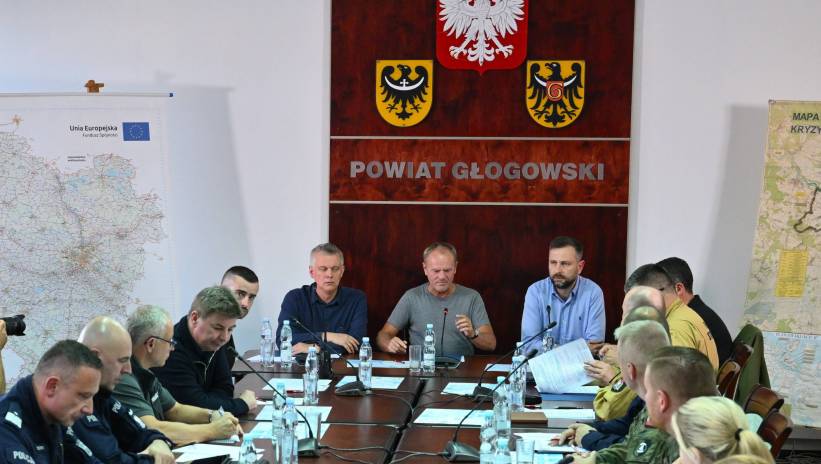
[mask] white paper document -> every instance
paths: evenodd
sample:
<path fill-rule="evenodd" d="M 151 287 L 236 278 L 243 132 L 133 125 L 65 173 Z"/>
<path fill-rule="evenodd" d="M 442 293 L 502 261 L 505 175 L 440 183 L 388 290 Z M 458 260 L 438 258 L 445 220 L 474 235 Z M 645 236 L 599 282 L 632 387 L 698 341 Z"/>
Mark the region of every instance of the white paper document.
<path fill-rule="evenodd" d="M 600 387 L 593 385 L 582 385 L 580 386 L 567 388 L 563 393 L 570 394 L 588 394 L 593 395 L 597 394 Z"/>
<path fill-rule="evenodd" d="M 427 408 L 413 421 L 418 424 L 431 424 L 454 425 L 458 425 L 470 410 L 468 409 L 453 409 Z M 468 426 L 481 426 L 483 421 L 485 410 L 475 410 L 465 420 L 463 425 Z"/>
<path fill-rule="evenodd" d="M 273 378 L 269 380 L 269 385 L 264 385 L 263 390 L 269 391 L 273 390 L 272 386 L 276 386 L 277 383 L 283 383 L 286 391 L 297 391 L 295 392 L 303 391 L 303 378 Z M 321 392 L 327 390 L 331 382 L 331 379 L 318 379 L 318 391 Z"/>
<path fill-rule="evenodd" d="M 371 389 L 382 389 L 395 390 L 399 388 L 400 384 L 404 381 L 404 377 L 394 377 L 372 376 L 371 381 Z M 335 387 L 337 387 L 356 381 L 356 376 L 346 376 L 339 380 Z"/>
<path fill-rule="evenodd" d="M 246 433 L 245 436 L 251 437 L 253 439 L 270 439 L 272 434 L 272 424 L 269 422 L 261 422 L 255 426 L 252 430 Z M 297 440 L 309 437 L 307 425 L 304 422 L 300 422 L 297 427 Z M 323 436 L 330 426 L 330 424 L 322 423 L 319 438 Z M 316 431 L 313 431 L 315 438 L 316 436 Z"/>
<path fill-rule="evenodd" d="M 409 361 L 378 360 L 372 360 L 372 368 L 388 368 L 409 369 Z M 353 360 L 349 360 L 350 364 L 358 368 L 359 366 L 359 362 L 358 358 Z"/>
<path fill-rule="evenodd" d="M 478 385 L 478 383 L 468 382 L 449 382 L 442 391 L 443 394 L 451 394 L 456 395 L 469 396 L 473 394 L 474 390 Z M 498 384 L 492 380 L 487 380 L 482 383 L 483 387 L 491 388 L 491 389 L 495 388 Z"/>
<path fill-rule="evenodd" d="M 584 372 L 584 363 L 593 359 L 587 344 L 583 339 L 578 339 L 537 356 L 529 361 L 529 367 L 533 374 L 539 391 L 549 393 L 566 393 L 570 389 L 584 385 L 594 380 Z"/>
<path fill-rule="evenodd" d="M 307 416 L 309 411 L 319 411 L 321 415 L 321 420 L 326 421 L 331 411 L 332 407 L 328 406 L 298 406 L 295 408 Z M 272 421 L 273 417 L 273 411 L 274 409 L 272 405 L 265 405 L 255 418 L 256 421 Z M 301 415 L 298 420 L 303 421 Z"/>
<path fill-rule="evenodd" d="M 238 460 L 241 447 L 237 446 L 232 446 L 208 444 L 193 444 L 172 450 L 183 454 L 176 459 L 176 462 L 189 462 L 197 459 L 201 459 L 218 456 L 227 455 L 234 461 Z M 257 456 L 261 456 L 262 450 L 257 448 Z"/>
<path fill-rule="evenodd" d="M 593 409 L 577 409 L 569 408 L 565 409 L 563 408 L 559 409 L 547 408 L 541 410 L 548 419 L 562 419 L 578 421 L 595 421 L 595 413 Z"/>
<path fill-rule="evenodd" d="M 538 452 L 553 453 L 570 453 L 582 451 L 587 451 L 583 448 L 570 445 L 551 445 L 551 440 L 558 437 L 560 434 L 550 433 L 515 433 L 516 436 L 532 440 L 535 442 L 534 450 Z"/>
<path fill-rule="evenodd" d="M 489 372 L 505 372 L 505 373 L 509 372 L 512 368 L 512 364 L 503 364 L 499 363 L 494 365 L 488 364 L 485 369 Z M 524 369 L 526 368 L 521 368 Z"/>

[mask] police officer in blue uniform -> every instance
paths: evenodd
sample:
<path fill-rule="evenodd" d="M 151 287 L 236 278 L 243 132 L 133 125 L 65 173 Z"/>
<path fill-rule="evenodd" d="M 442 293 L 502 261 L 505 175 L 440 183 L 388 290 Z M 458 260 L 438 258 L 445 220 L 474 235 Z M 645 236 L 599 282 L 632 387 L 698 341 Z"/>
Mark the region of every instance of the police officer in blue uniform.
<path fill-rule="evenodd" d="M 91 455 L 90 450 L 73 436 L 67 433 L 67 428 L 82 416 L 92 412 L 92 398 L 98 390 L 101 374 L 102 363 L 87 347 L 75 341 L 65 340 L 57 343 L 45 353 L 38 363 L 33 375 L 22 378 L 0 401 L 0 464 L 32 464 L 99 463 Z"/>
<path fill-rule="evenodd" d="M 123 374 L 130 371 L 131 343 L 129 334 L 118 322 L 108 317 L 100 316 L 88 323 L 81 333 L 79 340 L 98 356 L 102 364 L 99 392 L 93 396 L 93 412 L 79 419 L 72 428 L 75 436 L 90 448 L 95 458 L 107 464 L 141 464 L 146 463 L 173 464 L 175 459 L 170 449 L 168 439 L 160 432 L 149 428 L 127 407 L 112 397 L 112 391 Z"/>

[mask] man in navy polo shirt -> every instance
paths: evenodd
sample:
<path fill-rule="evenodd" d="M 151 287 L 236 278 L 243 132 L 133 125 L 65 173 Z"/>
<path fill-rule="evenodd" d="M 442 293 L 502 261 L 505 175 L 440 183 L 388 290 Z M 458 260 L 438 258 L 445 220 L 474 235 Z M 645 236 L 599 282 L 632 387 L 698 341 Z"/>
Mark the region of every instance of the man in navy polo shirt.
<path fill-rule="evenodd" d="M 292 290 L 286 294 L 282 303 L 277 332 L 277 344 L 279 344 L 283 321 L 295 319 L 319 336 L 326 340 L 335 351 L 340 354 L 357 352 L 363 336 L 367 335 L 367 303 L 365 293 L 359 290 L 340 286 L 340 282 L 345 270 L 343 252 L 333 243 L 325 243 L 312 248 L 310 255 L 309 274 L 315 283 Z M 293 333 L 293 354 L 307 353 L 308 347 L 317 343 L 313 336 L 295 323 L 290 322 Z"/>

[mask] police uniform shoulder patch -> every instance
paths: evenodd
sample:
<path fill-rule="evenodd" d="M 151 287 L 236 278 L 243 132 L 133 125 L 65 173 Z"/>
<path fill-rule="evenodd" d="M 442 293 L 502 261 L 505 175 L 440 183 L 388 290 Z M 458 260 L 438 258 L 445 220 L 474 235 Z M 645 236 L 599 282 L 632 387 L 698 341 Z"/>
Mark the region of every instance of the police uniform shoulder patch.
<path fill-rule="evenodd" d="M 5 416 L 5 420 L 10 423 L 14 425 L 19 429 L 23 428 L 22 427 L 22 419 L 15 413 L 11 411 L 8 411 Z"/>
<path fill-rule="evenodd" d="M 91 450 L 80 440 L 76 439 L 74 444 L 88 456 L 92 456 L 93 454 Z"/>
<path fill-rule="evenodd" d="M 639 456 L 643 454 L 647 451 L 648 447 L 647 443 L 643 441 L 636 448 L 634 452 L 635 456 Z"/>
<path fill-rule="evenodd" d="M 622 391 L 625 387 L 625 383 L 624 383 L 623 379 L 619 379 L 618 381 L 614 383 L 611 389 L 612 391 L 617 393 Z"/>
<path fill-rule="evenodd" d="M 90 415 L 85 416 L 88 423 L 95 423 L 99 422 L 98 418 L 93 414 L 88 414 Z"/>

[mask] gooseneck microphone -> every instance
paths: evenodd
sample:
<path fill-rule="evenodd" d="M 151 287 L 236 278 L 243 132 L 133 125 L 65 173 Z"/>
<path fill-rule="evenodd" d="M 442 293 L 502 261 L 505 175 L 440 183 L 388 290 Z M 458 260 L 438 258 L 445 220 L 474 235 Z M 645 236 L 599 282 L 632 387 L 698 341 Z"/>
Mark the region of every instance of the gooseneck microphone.
<path fill-rule="evenodd" d="M 458 442 L 458 433 L 466 419 L 487 400 L 488 396 L 484 396 L 462 419 L 456 427 L 452 440 L 447 443 L 443 452 L 444 457 L 449 461 L 454 462 L 474 462 L 479 461 L 479 453 L 477 449 L 469 445 Z M 505 376 L 504 381 L 491 390 L 491 395 L 497 390 L 518 370 L 527 364 L 527 362 L 538 354 L 538 350 L 534 349 L 528 352 L 524 361 Z"/>
<path fill-rule="evenodd" d="M 435 360 L 435 364 L 441 367 L 450 367 L 458 365 L 459 359 L 451 356 L 447 356 L 444 352 L 444 337 L 446 328 L 446 320 L 448 313 L 448 308 L 444 307 L 443 310 L 443 317 L 442 328 L 440 336 L 440 345 L 442 354 L 440 356 L 436 356 Z"/>
<path fill-rule="evenodd" d="M 319 359 L 320 363 L 319 370 L 319 378 L 324 379 L 331 379 L 333 376 L 331 356 L 331 350 L 329 350 L 329 344 L 308 328 L 296 317 L 293 317 L 289 320 L 306 332 L 316 341 L 322 346 L 322 350 L 319 354 Z"/>
<path fill-rule="evenodd" d="M 358 370 L 343 354 L 339 353 L 327 342 L 323 340 L 316 334 L 309 329 L 296 317 L 289 319 L 308 333 L 316 340 L 320 343 L 323 349 L 323 363 L 327 363 L 326 368 L 330 375 L 326 377 L 319 376 L 322 378 L 330 378 L 334 375 L 331 366 L 332 362 L 330 356 L 332 352 L 339 355 L 344 362 L 354 370 L 356 380 L 335 388 L 335 394 L 342 396 L 365 396 L 368 390 L 361 381 L 358 374 Z"/>
<path fill-rule="evenodd" d="M 304 420 L 307 426 L 309 437 L 298 440 L 298 456 L 319 456 L 318 450 L 320 446 L 317 438 L 315 438 L 310 422 L 302 412 L 295 408 L 296 413 Z M 233 355 L 238 359 L 257 376 L 267 385 L 271 388 L 276 395 L 280 396 L 284 401 L 288 398 L 280 392 L 267 380 L 242 356 L 238 353 L 234 347 L 226 344 L 226 351 Z"/>
<path fill-rule="evenodd" d="M 514 349 L 504 354 L 495 360 L 485 368 L 480 376 L 478 383 L 472 394 L 473 399 L 476 401 L 491 394 L 492 390 L 490 388 L 482 386 L 482 381 L 484 376 L 489 370 L 493 366 L 499 363 L 503 359 L 512 354 L 516 349 L 515 347 Z M 557 325 L 555 321 L 548 324 L 549 325 L 539 332 L 523 340 L 523 347 L 531 341 L 539 337 Z"/>

